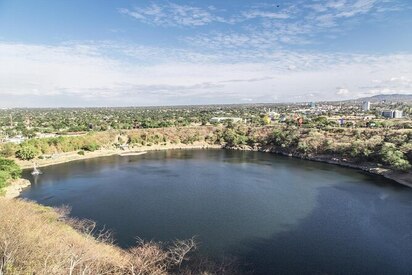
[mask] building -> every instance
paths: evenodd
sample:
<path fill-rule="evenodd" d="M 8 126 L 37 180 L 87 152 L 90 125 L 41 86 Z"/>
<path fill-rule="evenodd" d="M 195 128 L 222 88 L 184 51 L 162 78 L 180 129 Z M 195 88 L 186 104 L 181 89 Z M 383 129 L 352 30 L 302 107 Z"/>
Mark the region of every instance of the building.
<path fill-rule="evenodd" d="M 273 112 L 268 112 L 267 114 L 269 118 L 273 121 L 278 118 L 279 118 L 280 114 L 276 112 L 272 111 Z"/>
<path fill-rule="evenodd" d="M 382 111 L 381 114 L 383 117 L 388 118 L 392 118 L 393 114 L 393 111 Z"/>
<path fill-rule="evenodd" d="M 285 122 L 287 118 L 285 114 L 281 114 L 279 118 L 280 123 L 281 122 Z"/>
<path fill-rule="evenodd" d="M 340 127 L 344 126 L 345 120 L 344 118 L 340 118 L 339 120 L 338 118 L 338 123 Z"/>
<path fill-rule="evenodd" d="M 36 137 L 41 138 L 50 138 L 55 137 L 58 135 L 54 133 L 38 133 L 37 132 Z"/>
<path fill-rule="evenodd" d="M 400 110 L 384 110 L 386 111 L 382 111 L 381 115 L 386 118 L 402 118 L 403 114 L 404 113 Z"/>
<path fill-rule="evenodd" d="M 393 114 L 393 118 L 402 118 L 403 116 L 403 111 L 399 110 L 395 110 Z"/>
<path fill-rule="evenodd" d="M 6 137 L 5 142 L 15 143 L 16 144 L 20 144 L 25 141 L 25 138 L 23 136 L 19 135 L 17 135 L 17 136 L 9 138 L 7 138 Z"/>
<path fill-rule="evenodd" d="M 234 123 L 241 122 L 242 120 L 241 118 L 233 117 L 214 117 L 210 119 L 210 122 L 213 123 L 221 123 L 225 121 L 230 121 Z"/>
<path fill-rule="evenodd" d="M 365 101 L 364 103 L 363 101 L 362 107 L 362 111 L 363 111 L 365 112 L 370 110 L 370 103 L 369 101 Z"/>

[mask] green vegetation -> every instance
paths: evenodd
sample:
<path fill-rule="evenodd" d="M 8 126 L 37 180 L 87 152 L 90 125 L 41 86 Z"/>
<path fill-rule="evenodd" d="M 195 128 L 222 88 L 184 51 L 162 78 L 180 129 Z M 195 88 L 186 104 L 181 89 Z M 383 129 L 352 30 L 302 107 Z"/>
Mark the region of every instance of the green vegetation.
<path fill-rule="evenodd" d="M 15 144 L 9 143 L 5 143 L 1 146 L 0 147 L 0 156 L 7 157 L 5 158 L 13 157 L 15 156 L 18 146 Z"/>
<path fill-rule="evenodd" d="M 275 139 L 273 145 L 278 149 L 300 154 L 305 155 L 331 155 L 338 157 L 347 158 L 356 162 L 367 162 L 380 163 L 388 166 L 394 169 L 408 171 L 411 167 L 410 159 L 408 160 L 406 156 L 411 154 L 411 149 L 412 135 L 412 131 L 393 131 L 371 130 L 367 129 L 361 130 L 346 130 L 342 132 L 334 128 L 321 130 L 311 129 L 296 129 L 285 128 L 280 135 L 278 131 L 275 131 Z"/>
<path fill-rule="evenodd" d="M 30 160 L 34 158 L 39 154 L 37 148 L 30 144 L 25 144 L 21 146 L 20 146 L 19 150 L 16 153 L 16 157 L 23 160 Z"/>
<path fill-rule="evenodd" d="M 19 166 L 12 160 L 7 159 L 3 158 L 0 157 L 0 190 L 5 187 L 8 183 L 9 180 L 14 179 L 18 179 L 21 175 L 21 170 Z"/>
<path fill-rule="evenodd" d="M 303 156 L 325 155 L 347 159 L 353 162 L 370 162 L 399 170 L 409 170 L 412 161 L 411 138 L 412 123 L 411 118 L 412 102 L 373 102 L 373 109 L 364 113 L 360 109 L 361 103 L 349 102 L 322 102 L 311 108 L 307 103 L 283 104 L 221 105 L 129 108 L 78 108 L 56 109 L 18 109 L 0 110 L 0 157 L 15 158 L 22 160 L 32 160 L 38 158 L 47 158 L 51 155 L 69 152 L 91 152 L 101 149 L 108 149 L 145 146 L 152 147 L 181 144 L 216 144 L 228 147 L 240 147 L 275 151 Z M 384 119 L 379 113 L 386 109 L 395 109 L 404 111 L 404 119 Z M 14 137 L 19 138 L 19 145 L 5 142 Z M 212 117 L 237 119 L 221 119 L 222 123 L 210 122 Z"/>
<path fill-rule="evenodd" d="M 412 131 L 408 130 L 359 129 L 348 129 L 329 127 L 320 129 L 314 128 L 299 128 L 295 126 L 266 127 L 260 128 L 246 128 L 242 126 L 233 128 L 225 128 L 221 133 L 217 133 L 219 137 L 216 139 L 223 141 L 226 147 L 244 147 L 245 145 L 254 146 L 254 149 L 259 149 L 292 154 L 305 157 L 317 156 L 321 155 L 348 159 L 350 161 L 359 163 L 366 162 L 376 163 L 384 165 L 396 170 L 407 171 L 411 169 L 412 143 Z"/>
<path fill-rule="evenodd" d="M 412 157 L 412 130 L 402 129 L 367 128 L 349 128 L 335 127 L 328 125 L 319 128 L 306 126 L 298 127 L 293 124 L 281 124 L 270 126 L 249 126 L 245 124 L 230 124 L 226 126 L 203 126 L 175 128 L 144 129 L 98 132 L 91 132 L 85 135 L 34 139 L 28 140 L 19 145 L 14 145 L 6 143 L 0 145 L 0 156 L 11 157 L 14 151 L 14 156 L 22 160 L 30 160 L 44 155 L 68 152 L 77 152 L 82 155 L 86 151 L 94 151 L 102 148 L 113 149 L 126 144 L 131 147 L 156 146 L 164 146 L 170 144 L 183 144 L 187 145 L 196 144 L 222 145 L 228 148 L 251 148 L 255 150 L 267 150 L 309 157 L 320 155 L 343 158 L 359 163 L 368 162 L 379 164 L 398 170 L 406 171 L 411 169 Z"/>
<path fill-rule="evenodd" d="M 91 142 L 89 143 L 88 143 L 82 146 L 81 149 L 85 151 L 89 151 L 92 152 L 98 150 L 100 147 L 100 145 L 95 142 Z"/>
<path fill-rule="evenodd" d="M 402 151 L 397 148 L 395 144 L 391 143 L 384 143 L 380 151 L 380 155 L 383 162 L 396 169 L 403 170 L 407 170 L 411 168 L 411 164 L 409 162 L 405 157 L 405 155 Z M 410 152 L 406 152 L 409 153 L 410 155 Z"/>
<path fill-rule="evenodd" d="M 112 132 L 99 132 L 97 133 L 91 133 L 79 136 L 64 136 L 49 138 L 31 139 L 26 141 L 19 145 L 8 143 L 0 144 L 0 156 L 5 157 L 15 157 L 22 160 L 31 160 L 42 155 L 67 152 L 80 151 L 78 150 L 87 151 L 94 151 L 99 149 L 102 147 L 111 147 L 115 140 L 116 133 Z"/>
<path fill-rule="evenodd" d="M 302 118 L 302 124 L 308 127 L 320 127 L 337 126 L 339 118 L 344 118 L 344 127 L 372 127 L 377 128 L 412 129 L 412 122 L 410 118 L 412 114 L 412 102 L 386 102 L 373 103 L 373 110 L 366 113 L 360 111 L 361 102 L 323 102 L 317 104 L 317 108 L 311 108 L 307 103 L 285 104 L 262 104 L 228 105 L 184 106 L 158 107 L 112 108 L 73 108 L 51 109 L 10 109 L 0 110 L 0 139 L 20 135 L 28 138 L 32 138 L 41 134 L 56 134 L 61 135 L 72 133 L 101 132 L 109 130 L 124 130 L 211 125 L 210 119 L 214 117 L 236 117 L 241 119 L 249 126 L 256 126 L 271 125 L 280 121 L 289 125 L 296 124 L 297 118 Z M 388 109 L 402 110 L 405 117 L 410 119 L 396 120 L 383 119 L 379 112 Z M 275 111 L 278 115 L 272 116 L 271 111 Z M 373 118 L 364 119 L 365 114 Z M 224 124 L 230 124 L 227 120 Z"/>

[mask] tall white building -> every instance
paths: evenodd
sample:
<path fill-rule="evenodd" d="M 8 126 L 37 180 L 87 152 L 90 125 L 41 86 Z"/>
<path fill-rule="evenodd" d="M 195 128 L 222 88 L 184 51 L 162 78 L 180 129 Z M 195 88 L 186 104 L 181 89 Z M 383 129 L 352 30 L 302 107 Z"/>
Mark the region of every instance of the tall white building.
<path fill-rule="evenodd" d="M 364 103 L 363 101 L 362 107 L 362 111 L 369 111 L 370 109 L 370 102 L 369 101 L 365 101 Z"/>

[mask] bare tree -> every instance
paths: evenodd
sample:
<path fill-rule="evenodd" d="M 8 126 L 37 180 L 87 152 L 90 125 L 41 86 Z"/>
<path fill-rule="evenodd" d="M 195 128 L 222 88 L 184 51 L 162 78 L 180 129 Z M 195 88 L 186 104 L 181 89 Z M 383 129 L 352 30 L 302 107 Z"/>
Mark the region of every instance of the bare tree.
<path fill-rule="evenodd" d="M 181 265 L 184 260 L 190 260 L 187 256 L 189 252 L 191 252 L 196 249 L 197 246 L 194 237 L 193 238 L 186 240 L 175 240 L 172 245 L 168 250 L 168 258 L 171 264 L 172 264 L 179 267 L 179 269 Z"/>

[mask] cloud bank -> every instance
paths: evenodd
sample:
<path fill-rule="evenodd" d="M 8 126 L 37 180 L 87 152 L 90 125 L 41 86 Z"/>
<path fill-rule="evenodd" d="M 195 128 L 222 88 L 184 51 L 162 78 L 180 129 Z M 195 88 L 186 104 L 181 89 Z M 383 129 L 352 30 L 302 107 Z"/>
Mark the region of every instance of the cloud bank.
<path fill-rule="evenodd" d="M 224 103 L 242 102 L 245 97 L 250 102 L 275 102 L 321 100 L 335 100 L 384 93 L 409 93 L 412 88 L 412 54 L 382 55 L 324 54 L 304 52 L 277 51 L 266 55 L 264 62 L 251 61 L 226 62 L 226 58 L 200 56 L 182 62 L 178 54 L 165 54 L 163 48 L 156 53 L 156 48 L 143 49 L 139 46 L 139 59 L 149 61 L 144 65 L 133 61 L 134 46 L 113 44 L 69 44 L 56 46 L 0 43 L 0 63 L 8 66 L 0 66 L 0 95 L 3 107 L 13 106 L 16 98 L 31 98 L 31 104 L 44 107 L 47 98 L 69 98 L 68 103 L 76 101 L 88 106 L 107 105 L 113 106 Z M 106 52 L 114 53 L 125 58 L 112 58 Z M 155 64 L 150 63 L 153 54 L 159 58 Z M 11 103 L 7 98 L 14 99 Z M 151 53 L 144 56 L 144 52 Z"/>
<path fill-rule="evenodd" d="M 159 33 L 172 31 L 174 40 L 168 46 L 135 42 L 121 42 L 113 40 L 93 41 L 63 41 L 54 44 L 6 42 L 0 40 L 0 64 L 5 65 L 0 67 L 0 107 L 23 106 L 39 107 L 54 106 L 124 106 L 260 102 L 278 102 L 332 100 L 346 99 L 383 93 L 412 93 L 412 52 L 379 54 L 363 53 L 323 52 L 320 47 L 305 47 L 327 42 L 318 39 L 325 35 L 332 36 L 349 32 L 365 20 L 380 20 L 381 15 L 389 15 L 406 7 L 396 0 L 314 0 L 285 2 L 278 4 L 243 4 L 234 10 L 222 9 L 200 2 L 196 5 L 157 2 L 131 7 L 121 7 L 113 11 L 118 17 L 122 16 L 134 23 L 156 28 Z M 116 33 L 128 33 L 116 28 Z"/>

